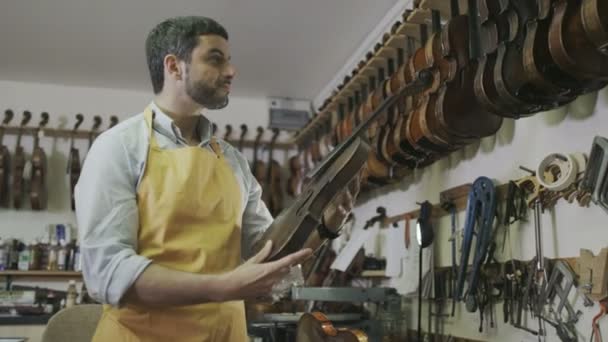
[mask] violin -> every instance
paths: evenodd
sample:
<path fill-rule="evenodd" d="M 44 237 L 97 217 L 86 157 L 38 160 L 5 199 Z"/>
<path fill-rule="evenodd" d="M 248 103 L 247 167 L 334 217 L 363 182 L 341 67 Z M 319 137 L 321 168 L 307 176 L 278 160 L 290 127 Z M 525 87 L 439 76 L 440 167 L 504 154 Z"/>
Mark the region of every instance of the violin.
<path fill-rule="evenodd" d="M 368 342 L 368 337 L 362 330 L 345 328 L 336 328 L 331 322 L 323 313 L 315 311 L 311 313 L 304 313 L 300 318 L 297 325 L 296 336 L 296 342 Z"/>
<path fill-rule="evenodd" d="M 549 32 L 549 49 L 552 57 L 560 68 L 578 80 L 586 81 L 584 80 L 597 79 L 608 80 L 608 56 L 598 50 L 593 42 L 588 38 L 583 24 L 582 15 L 582 0 L 558 0 L 554 7 L 555 11 L 552 20 Z M 604 16 L 608 13 L 604 12 Z"/>
<path fill-rule="evenodd" d="M 523 48 L 523 72 L 511 74 L 516 82 L 518 77 L 523 79 L 521 88 L 517 88 L 518 82 L 513 88 L 512 99 L 506 91 L 503 95 L 508 95 L 505 98 L 516 103 L 518 98 L 525 98 L 531 102 L 541 102 L 541 106 L 532 109 L 534 111 L 551 109 L 568 103 L 574 100 L 585 86 L 584 82 L 580 82 L 560 68 L 551 55 L 549 44 L 549 32 L 554 14 L 554 8 L 549 0 L 538 0 L 538 6 L 532 6 L 531 18 L 527 23 Z M 519 0 L 523 3 L 519 8 L 524 9 L 524 3 L 528 6 L 535 5 L 523 0 Z M 512 70 L 503 70 L 503 76 L 508 78 Z M 511 58 L 521 59 L 520 52 L 513 52 L 517 54 Z M 526 11 L 521 11 L 520 15 L 526 15 Z M 532 98 L 527 98 L 528 93 Z"/>
<path fill-rule="evenodd" d="M 469 0 L 469 13 L 467 17 L 468 29 L 460 32 L 450 32 L 448 27 L 448 40 L 455 39 L 454 35 L 468 37 L 468 60 L 464 67 L 460 68 L 453 80 L 446 82 L 439 91 L 435 111 L 435 115 L 439 123 L 449 134 L 469 141 L 489 136 L 495 134 L 502 125 L 503 118 L 484 109 L 476 99 L 474 91 L 474 80 L 479 64 L 480 51 L 479 22 L 477 14 L 477 0 Z M 452 51 L 456 46 L 449 42 L 451 55 L 464 55 L 466 51 Z"/>
<path fill-rule="evenodd" d="M 70 149 L 69 153 L 66 173 L 69 175 L 70 188 L 71 202 L 71 209 L 75 211 L 75 205 L 74 190 L 79 178 L 81 170 L 81 161 L 79 151 L 74 145 L 74 137 L 78 129 L 82 123 L 84 119 L 83 115 L 79 113 L 76 116 L 76 123 L 71 133 L 70 145 Z"/>
<path fill-rule="evenodd" d="M 429 161 L 435 160 L 433 156 L 441 155 L 456 149 L 462 144 L 462 140 L 455 136 L 448 133 L 436 118 L 435 109 L 438 99 L 438 91 L 441 85 L 453 80 L 458 70 L 456 60 L 443 52 L 441 42 L 441 28 L 439 11 L 433 10 L 431 14 L 433 33 L 427 40 L 428 35 L 426 25 L 420 25 L 422 46 L 415 53 L 409 64 L 409 74 L 425 69 L 433 73 L 434 77 L 433 86 L 415 99 L 415 106 L 406 122 L 405 131 L 405 137 L 414 148 L 420 151 L 424 151 L 429 157 Z"/>
<path fill-rule="evenodd" d="M 266 183 L 266 188 L 263 194 L 263 198 L 271 214 L 275 217 L 282 210 L 283 204 L 283 193 L 281 185 L 281 166 L 273 157 L 274 147 L 280 131 L 277 128 L 273 129 L 273 135 L 269 147 L 269 153 L 267 166 Z"/>
<path fill-rule="evenodd" d="M 42 119 L 35 134 L 34 145 L 32 156 L 32 174 L 30 184 L 30 198 L 31 208 L 34 210 L 41 210 L 46 209 L 47 205 L 46 172 L 47 174 L 47 160 L 45 152 L 39 145 L 39 140 L 42 130 L 49 120 L 49 114 L 45 112 L 41 113 Z"/>
<path fill-rule="evenodd" d="M 248 129 L 247 125 L 243 124 L 239 127 L 241 128 L 241 132 L 238 144 L 238 148 L 239 152 L 242 152 L 245 138 L 246 134 L 247 136 Z"/>
<path fill-rule="evenodd" d="M 599 51 L 605 54 L 608 54 L 608 21 L 605 15 L 600 15 L 601 13 L 605 14 L 608 13 L 608 4 L 606 1 L 598 0 L 585 0 L 582 5 L 582 23 L 588 39 L 596 46 Z"/>
<path fill-rule="evenodd" d="M 259 183 L 260 184 L 265 184 L 266 172 L 266 166 L 263 161 L 259 160 L 258 155 L 259 146 L 261 138 L 264 134 L 264 130 L 261 126 L 257 128 L 257 133 L 256 137 L 254 141 L 253 154 L 253 160 L 251 169 L 254 176 Z"/>
<path fill-rule="evenodd" d="M 479 3 L 481 27 L 482 54 L 479 61 L 479 66 L 475 77 L 474 86 L 475 94 L 480 104 L 493 113 L 503 116 L 509 117 L 513 117 L 515 113 L 520 113 L 519 108 L 512 106 L 499 95 L 495 80 L 496 75 L 494 71 L 498 60 L 498 43 L 511 44 L 518 34 L 520 28 L 517 13 L 509 4 L 509 0 L 484 0 Z"/>
<path fill-rule="evenodd" d="M 14 115 L 13 111 L 9 109 L 5 111 L 5 116 L 0 127 L 0 206 L 7 208 L 9 207 L 10 190 L 9 187 L 10 161 L 10 153 L 7 147 L 3 143 L 5 127 L 12 119 Z"/>
<path fill-rule="evenodd" d="M 29 121 L 31 118 L 31 112 L 27 111 L 24 111 L 22 121 L 19 129 L 14 157 L 13 180 L 12 184 L 13 202 L 14 209 L 18 209 L 22 208 L 23 198 L 25 195 L 24 172 L 26 161 L 25 151 L 21 145 L 21 140 L 23 128 Z"/>
<path fill-rule="evenodd" d="M 429 85 L 431 78 L 427 72 L 421 72 L 418 76 L 418 80 L 404 87 L 392 97 L 384 101 L 365 121 L 358 125 L 351 135 L 330 152 L 323 162 L 319 163 L 307 176 L 311 179 L 306 185 L 299 196 L 277 216 L 270 226 L 253 244 L 253 252 L 260 251 L 269 239 L 273 242 L 271 251 L 267 260 L 272 261 L 305 248 L 310 248 L 315 252 L 323 242 L 332 237 L 336 237 L 339 231 L 331 231 L 321 225 L 321 220 L 326 208 L 346 189 L 352 189 L 351 193 L 354 199 L 358 195 L 359 175 L 368 158 L 372 147 L 359 136 L 377 116 L 403 97 L 422 91 Z"/>

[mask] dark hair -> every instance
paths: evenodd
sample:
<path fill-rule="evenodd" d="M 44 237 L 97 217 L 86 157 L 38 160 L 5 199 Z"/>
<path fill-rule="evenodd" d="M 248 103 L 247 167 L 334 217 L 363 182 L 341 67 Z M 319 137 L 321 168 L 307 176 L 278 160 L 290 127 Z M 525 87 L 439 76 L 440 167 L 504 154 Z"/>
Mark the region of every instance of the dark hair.
<path fill-rule="evenodd" d="M 188 16 L 184 17 L 176 17 L 165 20 L 152 29 L 146 40 L 146 56 L 152 84 L 154 93 L 157 94 L 162 90 L 164 82 L 164 59 L 167 54 L 174 54 L 180 59 L 190 63 L 192 50 L 197 46 L 200 35 L 218 35 L 228 40 L 228 34 L 224 27 L 214 20 L 210 18 L 199 16 Z"/>

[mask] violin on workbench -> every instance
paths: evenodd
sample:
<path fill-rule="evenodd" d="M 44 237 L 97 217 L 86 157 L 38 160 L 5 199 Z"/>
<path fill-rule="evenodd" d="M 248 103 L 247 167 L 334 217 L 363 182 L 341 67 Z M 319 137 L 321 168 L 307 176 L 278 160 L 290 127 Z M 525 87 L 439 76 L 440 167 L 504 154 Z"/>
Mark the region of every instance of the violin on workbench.
<path fill-rule="evenodd" d="M 326 158 L 313 169 L 307 176 L 310 180 L 305 186 L 300 195 L 292 203 L 278 215 L 270 226 L 253 244 L 253 253 L 260 251 L 269 239 L 273 242 L 271 251 L 267 260 L 272 261 L 305 248 L 311 248 L 314 252 L 327 240 L 338 236 L 339 231 L 331 231 L 322 224 L 322 218 L 325 211 L 348 187 L 354 189 L 351 193 L 354 199 L 358 195 L 359 175 L 371 151 L 371 146 L 360 135 L 378 115 L 404 96 L 410 96 L 427 88 L 431 81 L 431 77 L 428 73 L 423 71 L 417 75 L 417 80 L 400 89 L 394 96 L 383 101 L 370 116 L 356 128 L 350 136 L 331 151 Z"/>
<path fill-rule="evenodd" d="M 20 209 L 23 203 L 23 199 L 25 195 L 25 184 L 24 173 L 26 162 L 25 152 L 21 144 L 21 139 L 23 132 L 23 127 L 31 120 L 31 112 L 27 111 L 24 111 L 22 120 L 17 137 L 17 143 L 14 156 L 13 180 L 12 185 L 13 203 L 14 209 Z"/>
<path fill-rule="evenodd" d="M 321 312 L 304 313 L 298 321 L 296 335 L 296 342 L 368 342 L 368 337 L 363 330 L 346 328 L 336 328 L 330 320 Z"/>
<path fill-rule="evenodd" d="M 5 127 L 13 118 L 14 114 L 11 110 L 6 110 L 4 119 L 0 125 L 0 206 L 7 208 L 9 207 L 10 191 L 9 181 L 10 167 L 11 164 L 10 159 L 10 153 L 7 147 L 3 143 Z"/>
<path fill-rule="evenodd" d="M 32 174 L 30 184 L 30 198 L 31 208 L 34 210 L 44 210 L 47 206 L 47 192 L 46 185 L 47 163 L 46 155 L 43 149 L 39 144 L 39 140 L 42 130 L 49 121 L 49 114 L 45 112 L 41 113 L 42 119 L 36 132 L 34 139 L 34 147 L 31 160 L 32 164 Z"/>

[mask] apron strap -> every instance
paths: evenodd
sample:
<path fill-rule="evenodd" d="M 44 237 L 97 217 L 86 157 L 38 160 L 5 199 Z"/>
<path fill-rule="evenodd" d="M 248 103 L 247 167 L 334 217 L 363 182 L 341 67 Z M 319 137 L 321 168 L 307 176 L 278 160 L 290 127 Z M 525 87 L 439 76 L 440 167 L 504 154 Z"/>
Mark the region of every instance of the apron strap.
<path fill-rule="evenodd" d="M 144 112 L 144 118 L 146 122 L 149 134 L 149 141 L 150 147 L 158 148 L 158 144 L 155 137 L 153 129 L 153 122 L 155 114 L 151 109 L 150 107 L 146 107 L 145 111 Z"/>

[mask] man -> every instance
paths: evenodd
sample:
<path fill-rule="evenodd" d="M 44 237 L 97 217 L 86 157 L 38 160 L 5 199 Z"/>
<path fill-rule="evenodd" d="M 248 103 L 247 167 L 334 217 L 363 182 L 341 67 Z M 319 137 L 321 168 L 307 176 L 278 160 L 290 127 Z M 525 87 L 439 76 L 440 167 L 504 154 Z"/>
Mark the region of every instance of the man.
<path fill-rule="evenodd" d="M 273 262 L 264 262 L 271 249 L 271 241 L 253 257 L 250 251 L 252 243 L 273 221 L 261 198 L 261 188 L 252 175 L 246 159 L 230 145 L 211 136 L 209 121 L 199 113 L 203 109 L 219 109 L 228 105 L 228 96 L 236 71 L 230 61 L 227 32 L 217 22 L 205 17 L 182 17 L 166 20 L 151 31 L 146 42 L 146 54 L 155 97 L 142 113 L 125 121 L 99 136 L 89 152 L 75 191 L 77 220 L 79 227 L 84 279 L 91 296 L 106 305 L 93 341 L 247 341 L 243 299 L 266 297 L 274 284 L 287 274 L 290 266 L 300 263 L 312 254 L 310 250 L 302 250 Z M 347 190 L 341 197 L 342 203 L 325 212 L 324 218 L 330 228 L 337 229 L 351 209 L 352 197 Z"/>

